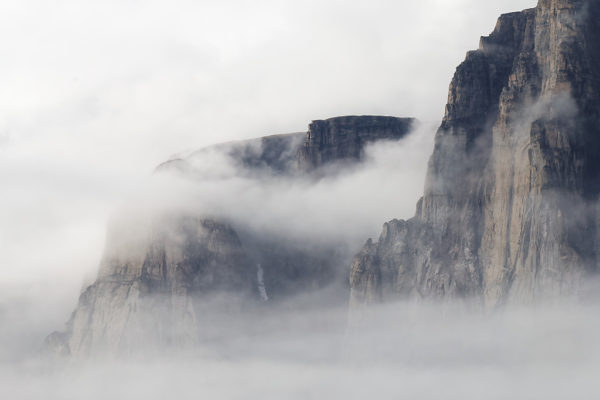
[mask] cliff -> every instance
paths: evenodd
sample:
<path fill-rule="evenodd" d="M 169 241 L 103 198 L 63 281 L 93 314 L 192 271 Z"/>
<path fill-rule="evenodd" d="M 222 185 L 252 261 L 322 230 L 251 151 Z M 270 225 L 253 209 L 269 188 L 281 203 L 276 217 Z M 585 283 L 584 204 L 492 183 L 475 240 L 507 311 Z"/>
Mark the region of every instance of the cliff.
<path fill-rule="evenodd" d="M 333 162 L 355 162 L 362 159 L 366 145 L 379 140 L 399 140 L 408 134 L 415 123 L 415 119 L 378 116 L 347 116 L 313 121 L 309 126 L 309 130 L 306 135 L 306 139 L 298 154 L 298 162 L 301 170 L 312 170 Z"/>
<path fill-rule="evenodd" d="M 281 221 L 283 234 L 275 235 L 250 227 L 227 215 L 216 217 L 186 209 L 145 213 L 135 210 L 123 210 L 111 225 L 96 281 L 84 290 L 64 332 L 51 334 L 47 340 L 47 346 L 60 353 L 81 356 L 105 354 L 125 354 L 217 340 L 223 332 L 243 332 L 242 324 L 249 322 L 243 316 L 266 302 L 271 303 L 324 288 L 336 281 L 343 281 L 345 263 L 350 260 L 352 254 L 335 240 L 326 243 L 298 241 L 294 235 L 287 235 L 285 221 Z M 311 149 L 319 164 L 307 161 L 299 165 L 303 149 L 311 146 L 314 133 L 277 135 L 216 145 L 168 161 L 157 167 L 157 173 L 167 173 L 200 188 L 208 182 L 225 182 L 238 179 L 249 179 L 254 185 L 284 179 L 290 183 L 298 181 L 305 185 L 315 184 L 322 175 L 312 176 L 312 170 L 341 161 L 358 164 L 364 152 L 364 146 L 377 140 L 399 138 L 407 134 L 412 120 L 387 117 L 346 117 L 329 120 L 336 126 L 325 147 Z M 340 301 L 346 301 L 345 292 Z"/>
<path fill-rule="evenodd" d="M 195 344 L 202 338 L 209 338 L 223 327 L 215 315 L 226 310 L 238 314 L 248 308 L 243 305 L 250 298 L 258 298 L 258 292 L 254 281 L 256 273 L 235 231 L 229 226 L 212 220 L 187 217 L 169 216 L 150 222 L 138 221 L 144 228 L 116 224 L 108 234 L 109 239 L 96 281 L 84 290 L 67 326 L 66 333 L 53 333 L 47 340 L 47 345 L 60 353 L 82 356 L 108 354 L 129 354 L 161 348 L 175 344 Z"/>
<path fill-rule="evenodd" d="M 222 154 L 244 173 L 274 173 L 282 175 L 300 174 L 312 174 L 319 168 L 338 163 L 354 164 L 363 160 L 366 147 L 375 142 L 385 140 L 400 140 L 409 134 L 416 123 L 416 119 L 384 116 L 344 116 L 312 121 L 307 132 L 275 135 L 252 139 L 219 144 L 198 150 L 186 157 L 172 159 L 158 166 L 157 171 L 176 170 L 190 174 L 194 172 L 194 160 L 204 158 L 215 152 Z"/>
<path fill-rule="evenodd" d="M 465 60 L 457 69 L 450 86 L 445 116 L 436 136 L 433 154 L 430 159 L 424 195 L 417 206 L 416 216 L 408 221 L 392 221 L 386 224 L 378 241 L 369 241 L 353 261 L 350 274 L 351 302 L 354 306 L 400 298 L 435 299 L 475 298 L 488 309 L 510 302 L 526 303 L 567 295 L 576 295 L 598 267 L 598 215 L 600 125 L 600 2 L 588 0 L 541 0 L 536 8 L 501 16 L 492 34 L 481 39 L 479 49 L 468 53 Z"/>

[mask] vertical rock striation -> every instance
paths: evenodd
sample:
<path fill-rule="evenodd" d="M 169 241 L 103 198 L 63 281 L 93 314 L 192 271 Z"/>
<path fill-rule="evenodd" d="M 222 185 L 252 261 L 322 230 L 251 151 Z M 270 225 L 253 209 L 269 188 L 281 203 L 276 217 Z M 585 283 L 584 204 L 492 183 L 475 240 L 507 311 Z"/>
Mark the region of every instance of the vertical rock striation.
<path fill-rule="evenodd" d="M 457 70 L 450 86 L 445 116 L 436 136 L 434 151 L 429 164 L 424 196 L 418 203 L 416 216 L 408 221 L 393 221 L 386 224 L 378 242 L 369 241 L 355 258 L 350 273 L 351 303 L 356 305 L 398 298 L 477 298 L 488 308 L 515 301 L 522 303 L 578 292 L 585 279 L 598 268 L 598 219 L 597 204 L 600 180 L 600 2 L 593 0 L 541 0 L 536 8 L 501 16 L 492 34 L 482 38 L 478 50 L 470 52 Z"/>
<path fill-rule="evenodd" d="M 82 356 L 106 354 L 125 354 L 145 350 L 163 348 L 172 344 L 194 344 L 200 339 L 200 332 L 206 337 L 222 329 L 223 320 L 214 316 L 224 310 L 235 313 L 243 312 L 245 300 L 258 297 L 254 282 L 255 270 L 247 256 L 235 231 L 229 226 L 212 220 L 188 217 L 170 216 L 152 222 L 138 221 L 141 225 L 120 221 L 111 229 L 97 280 L 81 294 L 78 305 L 67 325 L 67 333 L 55 333 L 48 338 L 47 343 L 64 353 Z"/>
<path fill-rule="evenodd" d="M 299 166 L 301 170 L 312 170 L 337 161 L 355 162 L 362 159 L 367 144 L 380 140 L 398 140 L 406 136 L 411 130 L 416 120 L 409 118 L 402 118 L 379 116 L 346 116 L 314 121 L 309 125 L 309 130 L 306 135 L 306 139 L 298 154 Z"/>

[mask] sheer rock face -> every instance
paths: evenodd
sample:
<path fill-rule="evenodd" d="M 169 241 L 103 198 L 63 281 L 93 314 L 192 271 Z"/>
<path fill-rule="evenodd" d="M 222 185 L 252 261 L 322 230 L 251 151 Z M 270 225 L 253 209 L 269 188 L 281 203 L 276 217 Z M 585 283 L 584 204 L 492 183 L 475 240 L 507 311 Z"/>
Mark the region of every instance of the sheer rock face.
<path fill-rule="evenodd" d="M 109 231 L 106 247 L 97 280 L 81 294 L 78 305 L 67 326 L 66 332 L 54 333 L 47 338 L 47 346 L 58 353 L 78 356 L 137 353 L 172 345 L 176 347 L 215 338 L 224 332 L 242 332 L 241 325 L 249 320 L 240 317 L 264 300 L 275 301 L 322 288 L 343 277 L 341 266 L 346 266 L 352 254 L 331 244 L 300 243 L 290 237 L 268 235 L 237 224 L 226 216 L 217 220 L 203 216 L 175 213 L 168 215 L 145 215 L 142 211 L 122 212 Z M 299 153 L 305 147 L 306 133 L 266 137 L 217 145 L 162 164 L 156 170 L 160 172 L 172 172 L 201 186 L 205 179 L 251 178 L 260 185 L 261 179 L 302 179 L 305 185 L 313 165 L 298 168 Z M 366 133 L 355 133 L 347 123 L 343 132 L 338 132 L 329 144 L 340 149 L 339 153 L 320 157 L 319 166 L 333 162 L 347 154 L 361 155 L 367 143 L 392 137 L 388 130 L 368 131 L 368 140 L 355 141 Z M 357 117 L 361 121 L 377 120 L 377 117 Z M 350 142 L 352 149 L 343 150 Z M 401 119 L 385 118 L 388 122 Z M 354 120 L 351 116 L 343 120 Z"/>
<path fill-rule="evenodd" d="M 255 273 L 236 233 L 228 225 L 205 219 L 172 216 L 155 221 L 148 226 L 134 228 L 125 224 L 117 224 L 110 234 L 97 280 L 82 293 L 78 305 L 69 322 L 66 334 L 53 334 L 48 341 L 60 343 L 60 351 L 80 356 L 133 353 L 140 349 L 160 348 L 175 343 L 193 343 L 200 339 L 199 332 L 206 336 L 219 329 L 221 321 L 214 320 L 215 313 L 224 310 L 235 313 L 243 312 L 243 302 L 256 297 Z"/>
<path fill-rule="evenodd" d="M 310 174 L 322 167 L 341 162 L 356 163 L 363 159 L 367 145 L 382 140 L 400 140 L 409 134 L 416 121 L 412 118 L 402 118 L 382 116 L 346 116 L 314 121 L 309 125 L 309 132 L 274 135 L 253 139 L 225 143 L 201 149 L 183 158 L 172 159 L 160 165 L 158 171 L 176 170 L 190 175 L 199 173 L 194 162 L 216 153 L 226 157 L 226 161 L 246 174 L 261 173 L 283 175 Z"/>
<path fill-rule="evenodd" d="M 598 268 L 598 220 L 597 205 L 600 165 L 600 5 L 598 1 L 542 0 L 535 9 L 501 16 L 493 33 L 481 39 L 479 50 L 468 53 L 465 61 L 459 66 L 451 83 L 445 117 L 437 133 L 433 155 L 430 160 L 424 196 L 417 206 L 416 216 L 409 221 L 387 222 L 377 244 L 369 241 L 353 262 L 350 275 L 351 303 L 356 305 L 397 298 L 416 298 L 423 299 L 476 297 L 488 309 L 507 302 L 528 302 L 578 292 L 590 272 Z"/>
<path fill-rule="evenodd" d="M 415 121 L 415 119 L 378 116 L 347 116 L 333 118 L 326 120 L 316 120 L 310 124 L 303 147 L 299 150 L 299 166 L 301 170 L 310 170 L 318 168 L 335 161 L 355 162 L 362 159 L 367 144 L 380 140 L 399 140 L 409 133 Z"/>
<path fill-rule="evenodd" d="M 217 153 L 226 157 L 225 161 L 235 168 L 235 174 L 255 177 L 283 177 L 291 181 L 295 179 L 317 179 L 334 170 L 340 163 L 344 166 L 359 163 L 363 158 L 366 146 L 381 140 L 398 140 L 407 136 L 415 123 L 416 119 L 379 116 L 345 116 L 311 122 L 307 133 L 294 133 L 226 143 L 199 150 L 182 159 L 171 160 L 159 166 L 159 170 L 175 169 L 190 178 L 202 178 L 206 176 L 198 167 L 201 161 Z M 233 220 L 232 224 L 238 232 L 255 268 L 261 268 L 268 299 L 276 300 L 327 286 L 337 279 L 344 279 L 345 270 L 351 258 L 348 249 L 321 243 L 300 243 L 295 239 L 259 233 L 237 226 Z"/>

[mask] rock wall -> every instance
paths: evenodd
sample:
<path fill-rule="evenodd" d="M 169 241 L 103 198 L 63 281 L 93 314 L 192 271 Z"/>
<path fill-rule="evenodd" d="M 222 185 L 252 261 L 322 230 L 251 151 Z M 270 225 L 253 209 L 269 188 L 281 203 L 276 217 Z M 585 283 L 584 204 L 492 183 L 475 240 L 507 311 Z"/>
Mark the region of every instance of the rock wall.
<path fill-rule="evenodd" d="M 305 141 L 299 152 L 298 159 L 300 170 L 312 170 L 334 162 L 355 162 L 361 160 L 364 155 L 366 145 L 379 140 L 398 140 L 406 136 L 411 130 L 415 122 L 415 119 L 378 116 L 347 116 L 313 121 L 309 126 Z"/>
<path fill-rule="evenodd" d="M 214 316 L 224 310 L 235 314 L 244 312 L 246 300 L 258 297 L 255 281 L 256 271 L 234 230 L 227 225 L 211 220 L 187 217 L 170 216 L 152 221 L 139 221 L 140 225 L 116 223 L 108 235 L 109 239 L 96 281 L 81 293 L 78 305 L 67 325 L 66 333 L 55 333 L 48 338 L 48 344 L 63 353 L 80 356 L 135 353 L 139 350 L 149 351 L 175 344 L 191 344 L 220 330 L 222 322 Z"/>
<path fill-rule="evenodd" d="M 417 207 L 416 217 L 408 221 L 393 221 L 386 224 L 378 242 L 369 241 L 353 262 L 350 275 L 351 303 L 356 306 L 374 302 L 403 298 L 432 299 L 475 298 L 488 309 L 509 302 L 527 303 L 557 296 L 576 294 L 598 266 L 598 215 L 597 210 L 600 138 L 600 19 L 599 2 L 590 0 L 542 0 L 535 9 L 501 16 L 493 33 L 481 39 L 480 48 L 467 54 L 466 60 L 458 67 L 450 87 L 445 116 L 436 136 L 434 152 L 430 160 L 424 195 Z"/>
<path fill-rule="evenodd" d="M 305 133 L 291 133 L 287 134 L 273 135 L 257 138 L 223 143 L 200 149 L 184 157 L 176 157 L 161 164 L 156 168 L 157 172 L 165 172 L 174 171 L 182 173 L 188 177 L 204 178 L 202 171 L 198 170 L 195 161 L 202 160 L 215 155 L 221 156 L 225 162 L 236 168 L 238 172 L 245 174 L 279 174 L 283 175 L 295 173 L 297 166 L 298 153 L 305 140 Z"/>
<path fill-rule="evenodd" d="M 330 243 L 299 243 L 290 237 L 269 235 L 236 225 L 236 221 L 226 216 L 218 219 L 178 212 L 142 215 L 124 210 L 112 225 L 97 280 L 83 292 L 65 331 L 48 336 L 47 345 L 60 353 L 81 356 L 104 354 L 124 354 L 196 343 L 217 337 L 224 332 L 242 332 L 240 324 L 249 322 L 243 315 L 263 302 L 274 302 L 322 289 L 337 280 L 343 281 L 343 270 L 352 254 Z M 172 173 L 197 185 L 225 174 L 225 179 L 251 178 L 258 184 L 264 179 L 300 179 L 304 185 L 319 179 L 311 173 L 318 165 L 306 164 L 298 168 L 300 154 L 310 141 L 305 133 L 272 136 L 217 145 L 161 164 L 156 171 Z M 409 125 L 400 119 L 371 117 L 343 117 L 336 124 L 335 135 L 328 139 L 325 155 L 317 157 L 320 166 L 342 159 L 357 163 L 367 143 L 406 135 Z M 321 149 L 313 149 L 314 155 Z"/>

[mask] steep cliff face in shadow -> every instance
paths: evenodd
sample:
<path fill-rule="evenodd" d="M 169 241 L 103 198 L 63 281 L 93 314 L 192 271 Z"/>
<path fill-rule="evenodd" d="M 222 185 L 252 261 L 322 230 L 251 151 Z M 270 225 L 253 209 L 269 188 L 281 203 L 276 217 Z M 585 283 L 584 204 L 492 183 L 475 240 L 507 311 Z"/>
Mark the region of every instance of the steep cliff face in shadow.
<path fill-rule="evenodd" d="M 430 159 L 424 196 L 418 204 L 416 216 L 408 221 L 392 221 L 386 224 L 378 242 L 369 241 L 353 262 L 350 275 L 351 301 L 355 306 L 398 298 L 441 299 L 471 297 L 490 309 L 506 302 L 532 302 L 554 296 L 577 294 L 587 277 L 598 268 L 598 214 L 597 209 L 600 138 L 600 5 L 598 1 L 572 0 L 541 0 L 536 8 L 501 16 L 493 33 L 481 39 L 480 48 L 469 53 L 457 70 L 450 86 L 445 116 L 436 136 L 434 152 Z"/>
<path fill-rule="evenodd" d="M 306 139 L 298 154 L 298 165 L 301 170 L 313 170 L 334 162 L 346 162 L 350 163 L 358 161 L 363 158 L 366 145 L 381 140 L 398 140 L 406 136 L 415 123 L 415 119 L 378 116 L 347 116 L 313 121 L 309 126 L 309 130 L 306 135 Z"/>

